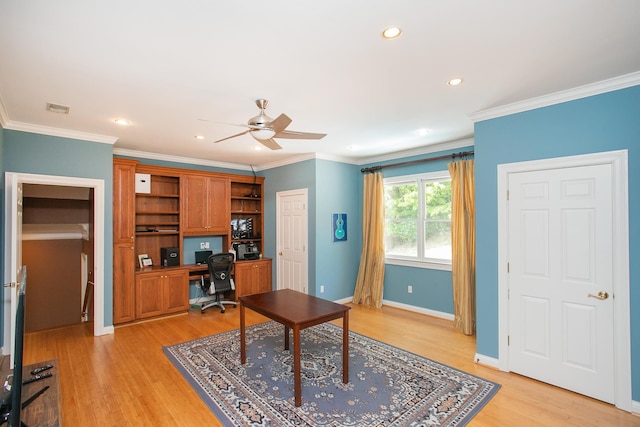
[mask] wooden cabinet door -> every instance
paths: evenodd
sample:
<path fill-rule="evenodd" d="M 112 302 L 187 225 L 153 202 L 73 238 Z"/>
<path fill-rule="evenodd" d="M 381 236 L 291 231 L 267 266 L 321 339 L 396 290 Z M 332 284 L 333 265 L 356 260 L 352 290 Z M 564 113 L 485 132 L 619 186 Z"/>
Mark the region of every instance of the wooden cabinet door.
<path fill-rule="evenodd" d="M 134 241 L 135 225 L 135 167 L 136 161 L 128 161 L 115 159 L 113 169 L 113 222 L 114 244 L 123 243 L 130 243 Z"/>
<path fill-rule="evenodd" d="M 163 287 L 164 275 L 161 273 L 151 273 L 147 274 L 138 274 L 136 278 L 136 316 L 138 319 L 155 316 L 163 314 Z"/>
<path fill-rule="evenodd" d="M 144 318 L 186 310 L 190 307 L 188 299 L 189 294 L 188 269 L 180 269 L 164 270 L 159 270 L 146 273 L 139 273 L 136 278 L 136 318 Z"/>
<path fill-rule="evenodd" d="M 184 233 L 191 233 L 206 232 L 208 203 L 206 197 L 207 181 L 206 177 L 198 175 L 186 175 L 181 178 L 182 200 L 181 218 L 182 222 L 181 228 Z"/>
<path fill-rule="evenodd" d="M 230 229 L 230 183 L 228 179 L 224 178 L 213 178 L 208 178 L 207 195 L 206 200 L 208 201 L 207 212 L 207 222 L 209 232 L 219 234 L 227 234 Z"/>
<path fill-rule="evenodd" d="M 242 261 L 234 263 L 234 270 L 236 289 L 236 297 L 258 293 L 266 292 L 271 290 L 271 259 L 263 259 L 254 261 Z"/>
<path fill-rule="evenodd" d="M 229 220 L 230 216 L 230 199 L 229 180 L 225 178 L 209 177 L 205 175 L 190 175 L 182 176 L 182 207 L 181 212 L 183 233 L 196 234 L 227 234 L 230 226 Z"/>
<path fill-rule="evenodd" d="M 135 259 L 133 243 L 122 244 L 114 245 L 113 264 L 113 323 L 118 324 L 135 320 L 135 290 L 134 285 L 135 277 Z"/>
<path fill-rule="evenodd" d="M 165 275 L 163 286 L 164 300 L 164 312 L 169 313 L 189 310 L 189 291 L 188 270 L 178 270 Z"/>

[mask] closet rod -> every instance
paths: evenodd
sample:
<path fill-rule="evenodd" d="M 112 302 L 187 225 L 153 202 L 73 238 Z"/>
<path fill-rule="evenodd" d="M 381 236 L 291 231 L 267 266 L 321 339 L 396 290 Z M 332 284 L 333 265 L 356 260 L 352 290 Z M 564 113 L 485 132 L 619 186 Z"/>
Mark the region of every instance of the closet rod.
<path fill-rule="evenodd" d="M 472 156 L 474 153 L 474 151 L 466 151 L 464 152 L 455 153 L 448 155 L 444 155 L 410 161 L 396 163 L 384 165 L 370 167 L 361 169 L 362 173 L 374 172 L 383 169 L 403 166 L 422 163 L 432 161 L 446 159 L 450 158 L 453 160 L 457 157 L 461 157 Z"/>

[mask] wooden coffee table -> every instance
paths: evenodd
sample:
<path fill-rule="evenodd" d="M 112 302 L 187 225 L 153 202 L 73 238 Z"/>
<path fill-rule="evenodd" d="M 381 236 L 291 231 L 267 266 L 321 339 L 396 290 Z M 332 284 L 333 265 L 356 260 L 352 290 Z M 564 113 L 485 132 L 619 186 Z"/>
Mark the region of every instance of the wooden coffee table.
<path fill-rule="evenodd" d="M 342 359 L 343 383 L 348 383 L 348 361 L 349 327 L 348 314 L 350 307 L 288 289 L 284 289 L 239 297 L 240 305 L 241 360 L 242 365 L 246 362 L 245 325 L 245 307 L 250 309 L 284 325 L 284 349 L 289 350 L 289 329 L 293 330 L 294 383 L 295 401 L 295 406 L 301 406 L 301 372 L 300 349 L 300 330 L 339 318 L 343 318 L 343 355 Z"/>

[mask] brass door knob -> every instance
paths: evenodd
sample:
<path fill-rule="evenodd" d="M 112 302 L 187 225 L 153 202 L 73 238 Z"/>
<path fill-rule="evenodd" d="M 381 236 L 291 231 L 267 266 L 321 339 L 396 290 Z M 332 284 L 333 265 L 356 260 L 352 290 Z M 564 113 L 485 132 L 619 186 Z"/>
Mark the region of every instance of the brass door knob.
<path fill-rule="evenodd" d="M 588 296 L 588 297 L 592 297 L 600 300 L 604 300 L 608 299 L 609 295 L 606 291 L 601 291 L 597 293 L 599 294 L 593 294 L 589 293 Z"/>

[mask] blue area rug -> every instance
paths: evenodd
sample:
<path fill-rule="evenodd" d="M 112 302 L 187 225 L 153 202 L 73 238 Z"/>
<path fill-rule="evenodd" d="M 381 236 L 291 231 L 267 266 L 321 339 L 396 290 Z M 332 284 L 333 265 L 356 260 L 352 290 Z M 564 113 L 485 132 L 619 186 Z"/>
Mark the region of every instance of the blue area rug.
<path fill-rule="evenodd" d="M 301 330 L 302 406 L 295 407 L 294 401 L 292 352 L 284 350 L 284 326 L 272 321 L 247 327 L 247 364 L 240 364 L 240 332 L 235 330 L 163 348 L 166 355 L 194 388 L 224 426 L 445 426 L 463 426 L 486 404 L 499 389 L 499 385 L 350 331 L 349 356 L 349 383 L 342 384 L 342 328 L 328 323 Z"/>

